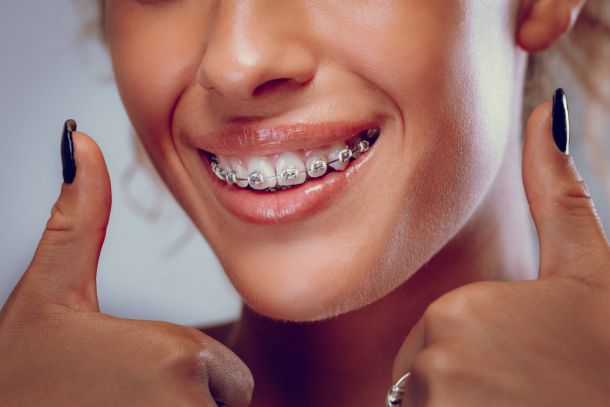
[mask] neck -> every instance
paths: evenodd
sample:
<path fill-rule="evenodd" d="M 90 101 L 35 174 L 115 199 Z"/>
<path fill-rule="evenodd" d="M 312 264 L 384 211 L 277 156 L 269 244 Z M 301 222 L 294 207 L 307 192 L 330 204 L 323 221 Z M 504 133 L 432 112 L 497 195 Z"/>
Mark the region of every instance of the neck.
<path fill-rule="evenodd" d="M 247 307 L 243 308 L 241 320 L 236 324 L 227 345 L 232 348 L 252 370 L 256 383 L 253 406 L 372 405 L 381 405 L 390 384 L 393 361 L 405 337 L 430 303 L 448 291 L 471 282 L 485 280 L 511 280 L 535 278 L 537 271 L 533 250 L 532 225 L 522 186 L 520 143 L 513 142 L 507 151 L 495 181 L 478 209 L 461 231 L 410 279 L 375 303 L 332 319 L 310 323 L 290 323 L 274 321 L 256 314 Z"/>

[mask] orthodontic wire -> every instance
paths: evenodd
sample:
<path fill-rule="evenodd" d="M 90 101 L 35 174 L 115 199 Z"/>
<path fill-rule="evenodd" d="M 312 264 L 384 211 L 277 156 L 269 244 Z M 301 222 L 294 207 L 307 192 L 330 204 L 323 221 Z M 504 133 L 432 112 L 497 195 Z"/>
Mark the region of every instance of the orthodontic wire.
<path fill-rule="evenodd" d="M 348 146 L 343 150 L 342 149 L 339 153 L 345 150 L 345 149 L 350 150 L 350 157 L 346 161 L 352 160 L 354 153 L 363 153 L 367 151 L 370 147 L 370 141 L 362 139 L 354 147 L 350 148 Z M 218 167 L 218 163 L 214 161 L 212 165 L 214 169 L 214 163 L 219 170 L 220 171 L 225 171 L 225 175 L 222 179 L 226 182 L 229 182 L 225 179 L 226 175 L 226 169 L 222 169 Z M 327 166 L 341 161 L 339 157 L 331 161 L 325 162 Z M 277 174 L 273 176 L 263 176 L 262 179 L 268 179 L 279 178 L 283 176 Z M 363 151 L 360 151 L 360 148 L 358 146 L 363 141 L 367 141 L 367 145 Z M 239 178 L 235 177 L 235 181 L 250 181 L 249 178 Z M 307 174 L 308 170 L 307 169 L 304 171 L 297 171 L 296 174 L 303 174 L 303 173 Z"/>
<path fill-rule="evenodd" d="M 270 179 L 283 177 L 280 175 L 275 174 L 277 175 L 271 176 L 264 176 L 261 178 L 266 179 Z M 340 161 L 338 157 L 337 159 L 331 160 L 333 161 L 326 162 L 327 167 L 328 166 L 335 163 Z M 238 181 L 249 181 L 249 178 L 237 178 L 236 176 L 235 180 Z M 307 174 L 309 170 L 305 169 L 307 170 L 301 171 L 296 171 L 296 174 L 303 174 L 303 173 Z M 357 150 L 352 150 L 352 154 L 354 154 L 354 152 L 360 152 Z"/>

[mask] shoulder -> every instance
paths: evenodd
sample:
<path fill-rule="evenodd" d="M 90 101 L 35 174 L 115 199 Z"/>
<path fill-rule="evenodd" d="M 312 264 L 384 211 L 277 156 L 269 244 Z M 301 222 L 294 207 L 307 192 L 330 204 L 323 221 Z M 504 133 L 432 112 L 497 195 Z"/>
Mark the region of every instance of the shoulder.
<path fill-rule="evenodd" d="M 196 328 L 201 331 L 205 334 L 220 342 L 224 344 L 228 338 L 229 334 L 231 333 L 232 329 L 237 321 L 222 322 L 224 323 L 205 326 L 197 327 Z"/>

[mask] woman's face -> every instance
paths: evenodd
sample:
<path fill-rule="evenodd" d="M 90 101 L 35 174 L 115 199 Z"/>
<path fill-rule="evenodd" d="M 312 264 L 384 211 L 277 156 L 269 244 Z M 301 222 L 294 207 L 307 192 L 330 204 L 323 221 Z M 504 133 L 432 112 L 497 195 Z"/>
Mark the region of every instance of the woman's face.
<path fill-rule="evenodd" d="M 108 38 L 119 89 L 132 123 L 163 179 L 218 255 L 226 273 L 248 305 L 264 315 L 285 320 L 316 320 L 354 309 L 379 299 L 406 280 L 452 238 L 477 209 L 499 167 L 521 93 L 522 64 L 513 38 L 518 1 L 496 2 L 473 0 L 251 0 L 106 0 Z M 380 135 L 364 154 L 340 168 L 287 189 L 272 192 L 251 189 L 301 182 L 316 161 L 318 174 L 324 170 L 320 159 L 330 162 L 344 146 L 353 147 L 367 129 L 380 129 Z M 222 169 L 234 170 L 244 188 L 218 179 L 210 168 L 215 156 Z"/>

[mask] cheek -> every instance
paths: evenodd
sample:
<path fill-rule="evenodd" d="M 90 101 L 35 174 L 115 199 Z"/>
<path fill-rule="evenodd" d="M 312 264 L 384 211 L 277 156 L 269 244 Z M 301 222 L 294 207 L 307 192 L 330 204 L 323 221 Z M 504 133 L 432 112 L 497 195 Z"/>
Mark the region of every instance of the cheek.
<path fill-rule="evenodd" d="M 509 136 L 518 125 L 510 120 L 519 117 L 515 108 L 519 92 L 513 92 L 515 76 L 515 50 L 510 19 L 512 2 L 502 6 L 464 2 L 461 7 L 446 7 L 441 1 L 421 7 L 395 7 L 391 17 L 372 9 L 368 20 L 354 21 L 355 30 L 367 31 L 356 45 L 352 35 L 338 36 L 336 54 L 349 61 L 356 71 L 386 93 L 400 111 L 403 123 L 402 140 L 387 168 L 403 181 L 391 192 L 397 207 L 394 237 L 385 250 L 385 270 L 392 269 L 404 279 L 443 246 L 473 214 L 497 173 Z M 366 30 L 370 21 L 397 22 L 385 25 L 383 30 Z M 389 264 L 403 264 L 400 272 Z"/>
<path fill-rule="evenodd" d="M 179 151 L 181 141 L 174 138 L 172 131 L 174 113 L 178 103 L 188 89 L 194 86 L 204 48 L 204 23 L 209 13 L 207 2 L 194 3 L 188 7 L 165 8 L 161 10 L 137 8 L 134 3 L 121 0 L 110 0 L 107 9 L 107 32 L 116 81 L 124 105 L 133 126 L 156 169 L 173 195 L 181 204 L 187 213 L 199 216 L 202 212 L 198 206 L 199 198 Z"/>
<path fill-rule="evenodd" d="M 172 115 L 175 104 L 184 90 L 192 81 L 198 68 L 201 41 L 193 40 L 201 29 L 201 23 L 195 31 L 189 23 L 173 24 L 171 15 L 164 17 L 162 21 L 140 10 L 131 10 L 132 6 L 118 6 L 108 7 L 108 37 L 115 76 L 119 91 L 127 112 L 136 131 L 155 164 L 164 177 L 167 173 L 165 161 L 169 160 L 175 154 L 170 132 Z M 165 25 L 172 29 L 164 29 Z"/>
<path fill-rule="evenodd" d="M 343 36 L 332 33 L 336 46 L 333 53 L 346 60 L 360 75 L 388 94 L 402 115 L 405 131 L 403 162 L 410 163 L 412 159 L 437 154 L 440 150 L 458 154 L 469 154 L 488 157 L 489 162 L 496 161 L 510 127 L 509 119 L 512 115 L 512 91 L 515 85 L 515 55 L 513 18 L 516 2 L 506 2 L 501 6 L 487 2 L 478 2 L 453 0 L 449 6 L 444 2 L 426 2 L 422 5 L 410 4 L 399 6 L 392 2 L 392 7 L 367 9 L 366 19 L 350 21 L 355 30 L 367 33 L 355 39 L 351 32 Z M 371 24 L 384 29 L 370 29 Z"/>

